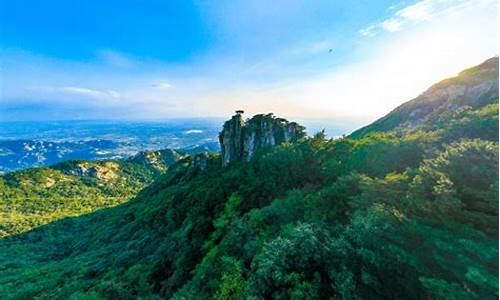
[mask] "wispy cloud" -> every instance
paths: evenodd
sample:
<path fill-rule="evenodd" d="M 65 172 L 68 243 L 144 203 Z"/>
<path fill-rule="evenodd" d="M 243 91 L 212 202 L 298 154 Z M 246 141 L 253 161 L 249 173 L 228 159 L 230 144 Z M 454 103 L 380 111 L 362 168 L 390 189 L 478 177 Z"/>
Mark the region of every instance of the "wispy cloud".
<path fill-rule="evenodd" d="M 412 21 L 423 21 L 429 19 L 433 14 L 438 13 L 440 9 L 437 4 L 435 0 L 425 0 L 412 5 L 411 5 L 400 10 L 396 13 L 396 16 L 402 19 Z"/>
<path fill-rule="evenodd" d="M 152 84 L 150 85 L 154 88 L 161 89 L 168 89 L 172 87 L 172 86 L 169 82 L 163 81 L 158 81 L 160 82 L 155 82 Z"/>
<path fill-rule="evenodd" d="M 47 93 L 54 94 L 67 94 L 79 96 L 89 98 L 94 98 L 107 99 L 111 98 L 115 99 L 121 97 L 120 93 L 114 90 L 102 90 L 76 86 L 61 86 L 63 87 L 55 86 L 33 86 L 26 88 L 29 90 Z"/>
<path fill-rule="evenodd" d="M 228 88 L 205 96 L 206 101 L 201 101 L 205 111 L 209 112 L 222 108 L 236 108 L 243 107 L 248 114 L 270 111 L 279 111 L 281 115 L 294 115 L 333 118 L 350 115 L 369 116 L 371 120 L 381 116 L 403 102 L 417 96 L 435 82 L 454 75 L 465 68 L 478 64 L 496 53 L 496 41 L 498 34 L 496 23 L 496 5 L 482 6 L 469 2 L 468 5 L 450 7 L 444 12 L 439 12 L 439 18 L 433 16 L 437 11 L 412 7 L 400 8 L 392 14 L 403 15 L 405 19 L 420 20 L 421 24 L 403 34 L 392 34 L 376 36 L 369 41 L 362 39 L 363 45 L 370 44 L 370 54 L 355 62 L 338 66 L 320 74 L 292 81 L 286 81 L 257 89 L 246 86 L 236 89 Z M 366 29 L 365 36 L 384 30 L 380 22 Z M 395 30 L 398 25 L 385 24 Z M 402 22 L 400 31 L 409 23 Z"/>
<path fill-rule="evenodd" d="M 359 30 L 359 34 L 366 37 L 372 37 L 382 32 L 387 32 L 391 33 L 399 31 L 416 24 L 432 20 L 444 15 L 465 9 L 474 6 L 480 6 L 494 2 L 494 0 L 422 0 L 410 5 L 396 10 L 391 16 L 377 23 L 368 25 L 368 26 Z M 392 7 L 388 10 L 394 10 Z"/>
<path fill-rule="evenodd" d="M 374 118 L 382 115 L 402 102 L 415 96 L 435 81 L 451 75 L 488 57 L 497 53 L 496 41 L 498 34 L 496 19 L 497 6 L 495 0 L 421 0 L 410 5 L 401 4 L 385 10 L 387 15 L 372 23 L 359 20 L 354 28 L 333 28 L 273 47 L 259 41 L 266 50 L 264 54 L 254 53 L 254 47 L 247 47 L 242 53 L 217 50 L 198 60 L 183 64 L 150 60 L 110 50 L 99 50 L 97 61 L 73 61 L 23 53 L 1 52 L 3 81 L 0 93 L 0 106 L 32 99 L 51 107 L 74 107 L 78 113 L 85 115 L 84 107 L 88 108 L 87 118 L 98 112 L 98 116 L 132 118 L 147 117 L 218 116 L 231 114 L 236 109 L 243 108 L 248 114 L 273 111 L 281 115 L 290 116 L 335 118 L 356 115 Z M 363 37 L 350 34 L 363 24 L 367 25 L 359 32 Z"/>
<path fill-rule="evenodd" d="M 389 32 L 395 32 L 400 30 L 402 25 L 401 21 L 394 19 L 388 19 L 379 24 L 383 29 Z"/>
<path fill-rule="evenodd" d="M 65 87 L 59 88 L 59 90 L 72 94 L 74 94 L 92 97 L 99 98 L 104 97 L 117 98 L 121 96 L 118 92 L 111 90 L 98 90 L 80 87 L 76 87 L 68 86 L 70 87 Z"/>
<path fill-rule="evenodd" d="M 370 25 L 370 26 L 363 28 L 359 30 L 359 34 L 366 37 L 371 37 L 376 35 L 377 26 L 373 25 Z"/>

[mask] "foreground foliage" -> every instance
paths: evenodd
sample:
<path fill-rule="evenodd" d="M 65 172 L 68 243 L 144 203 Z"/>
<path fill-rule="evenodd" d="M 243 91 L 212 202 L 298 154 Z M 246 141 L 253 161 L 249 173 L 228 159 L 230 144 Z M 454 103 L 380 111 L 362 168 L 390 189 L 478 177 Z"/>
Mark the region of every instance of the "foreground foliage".
<path fill-rule="evenodd" d="M 68 218 L 4 240 L 0 242 L 0 294 L 3 299 L 156 299 L 163 298 L 186 299 L 462 299 L 492 299 L 498 296 L 498 103 L 475 109 L 464 110 L 457 115 L 445 116 L 449 120 L 410 132 L 386 132 L 369 134 L 362 137 L 327 140 L 322 133 L 293 144 L 287 144 L 258 153 L 252 161 L 220 167 L 220 158 L 212 157 L 205 171 L 189 165 L 187 158 L 128 203 L 76 218 Z M 466 130 L 480 127 L 487 130 Z"/>
<path fill-rule="evenodd" d="M 221 166 L 221 158 L 216 155 L 183 158 L 133 199 L 123 204 L 74 218 L 67 218 L 0 240 L 0 299 L 412 299 L 497 299 L 498 293 L 498 57 L 447 80 L 440 82 L 423 95 L 401 106 L 385 117 L 345 138 L 328 141 L 322 132 L 298 141 L 258 151 L 250 161 Z M 137 178 L 150 178 L 137 168 L 125 182 L 115 173 L 126 168 L 77 168 L 78 173 L 90 174 L 101 179 L 66 185 L 68 174 L 60 170 L 75 170 L 71 164 L 61 169 L 37 169 L 2 177 L 0 188 L 5 198 L 2 212 L 12 207 L 26 216 L 34 211 L 43 216 L 73 207 L 88 206 L 86 201 L 69 200 L 80 195 L 103 195 L 106 202 L 134 190 Z M 155 166 L 162 160 L 147 159 Z M 65 200 L 59 206 L 58 197 Z"/>
<path fill-rule="evenodd" d="M 57 164 L 51 167 L 35 168 L 10 173 L 0 176 L 0 237 L 21 233 L 44 224 L 66 217 L 77 216 L 95 211 L 101 208 L 114 206 L 128 200 L 143 188 L 167 170 L 168 166 L 180 159 L 181 155 L 172 150 L 163 150 L 161 151 L 149 151 L 143 152 L 129 159 L 117 160 L 87 161 L 69 161 Z"/>

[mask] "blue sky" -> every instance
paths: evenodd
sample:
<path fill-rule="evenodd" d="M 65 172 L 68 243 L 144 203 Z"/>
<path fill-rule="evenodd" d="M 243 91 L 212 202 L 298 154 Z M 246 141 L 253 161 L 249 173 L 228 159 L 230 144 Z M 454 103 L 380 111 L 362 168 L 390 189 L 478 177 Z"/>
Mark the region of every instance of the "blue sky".
<path fill-rule="evenodd" d="M 246 109 L 250 114 L 269 111 L 288 117 L 369 121 L 381 116 L 399 104 L 416 96 L 432 83 L 497 54 L 497 0 L 347 1 L 93 1 L 0 1 L 0 118 L 7 120 L 52 119 L 141 119 L 179 117 L 226 116 L 236 109 Z"/>

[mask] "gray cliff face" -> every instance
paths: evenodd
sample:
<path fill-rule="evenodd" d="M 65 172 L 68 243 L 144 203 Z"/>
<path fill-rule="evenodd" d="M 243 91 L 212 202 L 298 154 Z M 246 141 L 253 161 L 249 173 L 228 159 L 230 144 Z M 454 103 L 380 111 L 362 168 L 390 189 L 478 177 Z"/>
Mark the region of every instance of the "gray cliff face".
<path fill-rule="evenodd" d="M 241 148 L 243 147 L 243 132 L 244 122 L 241 114 L 236 114 L 229 120 L 224 123 L 222 132 L 220 132 L 219 137 L 222 155 L 222 160 L 224 165 L 228 164 L 229 162 L 241 160 L 242 154 Z"/>
<path fill-rule="evenodd" d="M 249 161 L 258 149 L 278 145 L 282 143 L 295 141 L 305 136 L 304 127 L 294 122 L 289 122 L 285 119 L 273 117 L 273 114 L 257 115 L 245 121 L 244 122 L 240 111 L 230 120 L 226 121 L 219 135 L 222 153 L 222 162 L 224 166 L 237 161 Z"/>

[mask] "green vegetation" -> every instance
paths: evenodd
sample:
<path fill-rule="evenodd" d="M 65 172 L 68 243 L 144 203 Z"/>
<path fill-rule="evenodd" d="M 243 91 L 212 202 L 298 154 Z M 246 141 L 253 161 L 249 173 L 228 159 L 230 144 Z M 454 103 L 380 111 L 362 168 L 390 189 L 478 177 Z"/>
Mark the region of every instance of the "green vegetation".
<path fill-rule="evenodd" d="M 67 218 L 0 240 L 0 298 L 5 299 L 459 299 L 498 299 L 498 166 L 498 91 L 496 98 L 474 105 L 459 105 L 453 110 L 434 111 L 415 127 L 381 130 L 377 122 L 352 136 L 335 140 L 326 139 L 324 133 L 257 151 L 250 161 L 234 162 L 223 168 L 220 155 L 204 156 L 203 168 L 191 163 L 193 157 L 186 157 L 126 203 L 74 218 Z M 110 188 L 108 196 L 117 196 L 114 188 Z M 36 184 L 47 184 L 47 179 L 39 179 Z M 113 178 L 103 170 L 100 177 Z M 63 190 L 60 195 L 70 195 L 71 191 Z"/>
<path fill-rule="evenodd" d="M 130 159 L 122 160 L 108 160 L 92 162 L 88 161 L 68 161 L 50 167 L 30 169 L 6 174 L 0 177 L 0 237 L 23 232 L 33 228 L 65 217 L 76 216 L 92 212 L 100 208 L 113 206 L 127 201 L 166 170 L 173 163 L 182 156 L 170 150 L 146 151 Z"/>
<path fill-rule="evenodd" d="M 476 110 L 468 109 L 454 115 L 445 116 L 447 127 L 423 128 L 407 134 L 389 132 L 372 134 L 355 139 L 326 140 L 323 134 L 260 152 L 249 162 L 237 163 L 225 168 L 214 162 L 203 170 L 180 163 L 128 203 L 76 218 L 68 218 L 4 240 L 0 244 L 0 294 L 6 299 L 58 298 L 63 299 L 133 299 L 137 298 L 214 299 L 323 299 L 331 297 L 341 299 L 379 299 L 394 298 L 417 299 L 493 299 L 498 295 L 498 125 L 498 105 L 494 104 Z M 483 128 L 487 124 L 489 129 L 480 133 L 459 128 Z"/>

